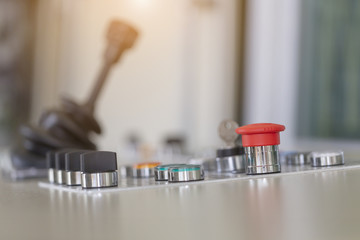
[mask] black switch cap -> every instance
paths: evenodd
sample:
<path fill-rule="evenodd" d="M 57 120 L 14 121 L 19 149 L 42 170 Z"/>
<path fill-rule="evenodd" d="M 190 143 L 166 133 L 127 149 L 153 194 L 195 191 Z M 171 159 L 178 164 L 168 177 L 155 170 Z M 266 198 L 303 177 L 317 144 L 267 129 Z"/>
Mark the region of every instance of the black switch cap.
<path fill-rule="evenodd" d="M 115 152 L 103 151 L 92 151 L 94 152 L 85 153 L 81 154 L 81 171 L 85 173 L 99 173 L 103 172 L 116 171 L 117 169 L 117 159 L 116 154 Z"/>
<path fill-rule="evenodd" d="M 64 150 L 56 151 L 55 154 L 55 168 L 58 170 L 65 170 L 65 157 L 66 153 L 68 153 L 76 150 L 72 149 L 62 149 Z"/>
<path fill-rule="evenodd" d="M 49 168 L 55 168 L 55 152 L 53 151 L 48 151 L 46 154 L 46 167 Z"/>
<path fill-rule="evenodd" d="M 217 157 L 226 157 L 231 156 L 240 155 L 244 154 L 244 150 L 243 147 L 237 146 L 232 148 L 228 148 L 218 149 L 217 152 Z"/>
<path fill-rule="evenodd" d="M 91 152 L 92 151 L 84 150 L 79 150 L 77 151 L 67 152 L 65 155 L 65 170 L 68 171 L 80 171 L 81 169 L 81 163 L 80 165 L 81 159 L 81 154 L 89 152 Z"/>

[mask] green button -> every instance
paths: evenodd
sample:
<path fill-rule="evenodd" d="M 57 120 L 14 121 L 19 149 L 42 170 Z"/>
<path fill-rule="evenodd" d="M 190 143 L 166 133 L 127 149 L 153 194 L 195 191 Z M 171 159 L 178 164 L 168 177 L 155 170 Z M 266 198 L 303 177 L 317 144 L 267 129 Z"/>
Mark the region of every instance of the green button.
<path fill-rule="evenodd" d="M 202 168 L 201 167 L 200 165 L 183 165 L 185 166 L 175 167 L 170 169 L 171 172 L 181 172 L 194 171 L 198 171 Z"/>
<path fill-rule="evenodd" d="M 166 171 L 170 168 L 173 168 L 186 166 L 186 164 L 167 164 L 165 165 L 160 165 L 156 167 L 155 166 L 155 170 L 160 171 Z"/>

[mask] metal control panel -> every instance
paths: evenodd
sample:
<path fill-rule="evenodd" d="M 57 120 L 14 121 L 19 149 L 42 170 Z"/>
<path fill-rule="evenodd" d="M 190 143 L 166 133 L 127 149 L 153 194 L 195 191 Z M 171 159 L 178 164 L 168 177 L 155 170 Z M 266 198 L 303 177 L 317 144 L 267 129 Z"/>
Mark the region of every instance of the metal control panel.
<path fill-rule="evenodd" d="M 287 175 L 298 174 L 304 174 L 320 172 L 335 171 L 339 170 L 360 168 L 360 161 L 356 160 L 346 159 L 345 164 L 343 165 L 330 166 L 318 167 L 314 167 L 310 164 L 289 164 L 282 162 L 282 166 L 281 173 L 266 174 L 260 175 L 248 175 L 245 173 L 225 173 L 213 171 L 204 171 L 202 179 L 196 179 L 199 181 L 157 181 L 155 175 L 155 174 L 149 177 L 137 177 L 122 175 L 120 174 L 117 186 L 113 187 L 97 189 L 98 188 L 85 189 L 80 186 L 70 186 L 55 184 L 45 181 L 40 181 L 39 186 L 44 188 L 55 189 L 62 191 L 75 192 L 85 194 L 99 193 L 99 191 L 112 192 L 147 189 L 158 188 L 164 188 L 176 186 L 192 185 L 231 181 L 238 180 L 244 180 L 260 178 L 268 178 Z M 120 173 L 123 168 L 128 168 L 128 166 L 120 167 Z M 284 161 L 285 161 L 286 157 L 284 157 Z"/>
<path fill-rule="evenodd" d="M 266 176 L 270 177 L 278 174 L 296 174 L 317 171 L 330 171 L 335 169 L 352 168 L 360 167 L 360 162 L 350 161 L 345 162 L 343 151 L 315 152 L 279 152 L 280 138 L 280 132 L 285 130 L 285 126 L 271 123 L 253 124 L 239 127 L 237 123 L 231 120 L 224 120 L 218 127 L 219 137 L 224 141 L 224 146 L 218 149 L 215 158 L 191 159 L 184 163 L 175 163 L 169 164 L 158 162 L 148 162 L 126 165 L 117 167 L 117 153 L 102 151 L 82 151 L 71 149 L 64 149 L 47 155 L 48 168 L 48 182 L 39 182 L 40 187 L 54 188 L 67 191 L 84 192 L 88 193 L 94 190 L 113 191 L 119 191 L 146 188 L 159 188 L 177 185 L 200 184 L 221 181 L 230 181 L 236 179 L 246 179 Z M 242 135 L 242 146 L 236 143 L 238 137 L 237 133 Z M 77 174 L 80 181 L 75 181 Z M 71 180 L 73 175 L 74 181 Z"/>

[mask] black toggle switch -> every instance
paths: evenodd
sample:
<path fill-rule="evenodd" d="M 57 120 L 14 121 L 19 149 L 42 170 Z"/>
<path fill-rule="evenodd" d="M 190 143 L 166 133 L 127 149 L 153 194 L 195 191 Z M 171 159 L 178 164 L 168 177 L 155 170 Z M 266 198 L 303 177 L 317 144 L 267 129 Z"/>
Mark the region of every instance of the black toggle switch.
<path fill-rule="evenodd" d="M 244 150 L 243 148 L 239 146 L 237 146 L 230 148 L 226 148 L 218 149 L 217 152 L 217 157 L 227 157 L 231 156 L 242 155 L 244 154 Z"/>

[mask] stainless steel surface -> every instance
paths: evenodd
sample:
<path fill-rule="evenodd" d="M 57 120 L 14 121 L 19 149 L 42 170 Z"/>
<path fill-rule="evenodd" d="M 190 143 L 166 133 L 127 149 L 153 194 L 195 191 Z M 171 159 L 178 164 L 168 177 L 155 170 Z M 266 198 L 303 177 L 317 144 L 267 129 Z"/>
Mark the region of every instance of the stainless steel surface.
<path fill-rule="evenodd" d="M 170 235 L 172 240 L 195 239 L 216 240 L 220 239 L 233 240 L 245 239 L 250 240 L 336 240 L 340 239 L 358 240 L 360 235 L 360 193 L 359 189 L 360 175 L 360 168 L 312 172 L 287 175 L 281 174 L 256 176 L 256 178 L 231 180 L 206 184 L 172 185 L 168 188 L 152 189 L 144 189 L 120 192 L 104 192 L 100 190 L 92 195 L 41 188 L 36 181 L 11 182 L 0 180 L 0 239 L 38 240 L 43 239 L 61 240 L 66 239 L 126 239 L 169 239 Z"/>
<path fill-rule="evenodd" d="M 309 152 L 297 152 L 295 153 L 290 153 L 285 156 L 286 160 L 286 164 L 291 165 L 304 165 L 309 164 L 309 157 L 308 159 Z"/>
<path fill-rule="evenodd" d="M 187 170 L 179 171 L 178 168 L 171 168 L 169 169 L 168 180 L 170 182 L 186 182 L 203 180 L 204 178 L 204 172 L 202 168 L 200 167 L 196 167 L 196 170 Z"/>
<path fill-rule="evenodd" d="M 51 168 L 49 168 L 48 171 L 48 181 L 51 183 L 55 183 L 56 178 L 57 176 L 56 177 L 56 173 L 55 169 Z"/>
<path fill-rule="evenodd" d="M 344 164 L 344 155 L 342 151 L 339 151 L 335 152 L 314 152 L 310 153 L 308 157 L 310 160 L 313 167 L 318 167 L 329 166 L 340 165 Z"/>
<path fill-rule="evenodd" d="M 81 172 L 79 171 L 66 171 L 66 185 L 71 186 L 81 185 Z"/>
<path fill-rule="evenodd" d="M 118 175 L 117 171 L 112 171 L 114 172 L 93 173 L 82 173 L 81 176 L 81 186 L 84 188 L 96 188 L 109 187 L 113 187 L 118 185 Z"/>
<path fill-rule="evenodd" d="M 54 183 L 59 184 L 66 184 L 66 172 L 62 170 L 55 170 L 56 172 L 56 182 Z"/>
<path fill-rule="evenodd" d="M 276 173 L 281 171 L 280 160 L 279 154 L 278 145 L 273 145 L 271 146 L 263 146 L 249 147 L 245 147 L 245 159 L 247 164 L 247 168 L 246 170 L 247 174 L 257 174 Z"/>
<path fill-rule="evenodd" d="M 221 172 L 235 172 L 240 173 L 245 172 L 246 168 L 245 160 L 243 156 L 239 155 L 235 156 L 230 156 L 226 157 L 216 158 L 216 171 Z"/>

